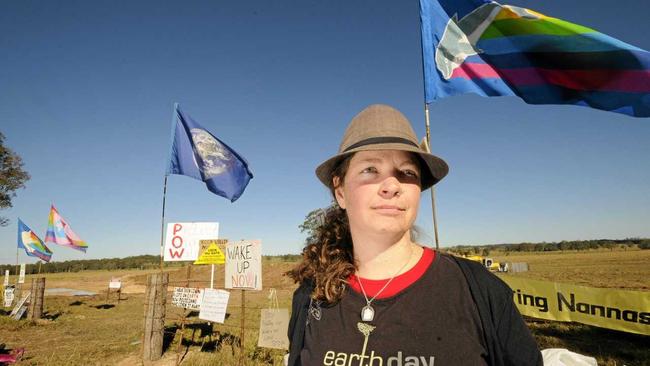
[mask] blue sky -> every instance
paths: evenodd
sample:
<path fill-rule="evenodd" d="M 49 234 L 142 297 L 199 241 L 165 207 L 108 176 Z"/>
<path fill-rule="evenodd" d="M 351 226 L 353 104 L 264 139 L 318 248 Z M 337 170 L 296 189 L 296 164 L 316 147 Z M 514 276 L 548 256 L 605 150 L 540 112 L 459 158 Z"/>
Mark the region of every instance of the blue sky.
<path fill-rule="evenodd" d="M 313 173 L 314 168 L 336 151 L 345 126 L 356 113 L 371 103 L 388 103 L 398 108 L 411 120 L 419 136 L 424 134 L 423 94 L 418 1 L 5 1 L 0 6 L 0 129 L 6 136 L 6 144 L 21 156 L 32 178 L 13 200 L 14 207 L 0 213 L 13 221 L 0 229 L 0 263 L 15 263 L 17 217 L 44 236 L 50 202 L 90 246 L 87 254 L 53 246 L 55 260 L 112 257 L 159 253 L 162 195 L 173 103 L 178 101 L 186 112 L 249 160 L 254 177 L 242 197 L 234 203 L 211 194 L 201 182 L 182 176 L 171 176 L 168 182 L 166 221 L 219 221 L 222 239 L 262 239 L 263 254 L 299 253 L 305 237 L 297 228 L 310 210 L 327 205 L 330 198 Z M 437 209 L 442 246 L 456 245 L 605 238 L 650 237 L 650 120 L 572 106 L 530 106 L 515 98 L 486 98 L 466 94 L 431 104 L 432 150 L 450 164 L 450 175 L 436 187 Z M 645 49 L 650 49 L 650 4 L 646 1 L 517 1 L 511 3 L 590 27 Z M 433 246 L 429 192 L 423 195 L 418 223 L 424 232 L 421 242 Z M 20 261 L 33 262 L 23 252 Z"/>

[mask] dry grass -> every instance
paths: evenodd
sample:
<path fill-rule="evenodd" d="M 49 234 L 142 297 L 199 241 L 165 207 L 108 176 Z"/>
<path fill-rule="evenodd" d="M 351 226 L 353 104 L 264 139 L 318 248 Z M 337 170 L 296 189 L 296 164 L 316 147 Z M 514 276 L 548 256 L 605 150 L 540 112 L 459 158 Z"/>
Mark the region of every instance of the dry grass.
<path fill-rule="evenodd" d="M 643 250 L 633 249 L 612 251 L 606 249 L 602 250 L 526 253 L 512 253 L 508 254 L 495 252 L 491 255 L 495 260 L 509 262 L 528 262 L 531 270 L 517 275 L 530 278 L 604 288 L 612 288 L 636 290 L 650 290 L 650 250 Z"/>
<path fill-rule="evenodd" d="M 100 292 L 96 297 L 47 296 L 45 302 L 46 318 L 33 325 L 24 320 L 18 322 L 0 315 L 0 343 L 5 343 L 7 348 L 26 347 L 25 365 L 142 365 L 140 346 L 143 324 L 143 296 L 141 292 L 146 282 L 147 271 L 130 270 L 117 272 L 95 271 L 47 275 L 47 288 L 63 287 Z M 504 255 L 496 252 L 491 256 L 498 260 L 530 263 L 531 271 L 522 275 L 527 277 L 595 286 L 648 290 L 650 280 L 650 251 L 628 251 L 613 251 L 562 252 Z M 182 344 L 179 349 L 182 309 L 167 305 L 165 354 L 163 359 L 153 365 L 174 365 L 178 354 L 182 357 L 183 365 L 235 365 L 239 363 L 241 348 L 235 344 L 239 339 L 242 316 L 240 291 L 232 291 L 225 325 L 214 324 L 211 330 L 193 314 L 188 317 Z M 559 347 L 596 357 L 600 365 L 650 365 L 649 337 L 622 333 L 579 324 L 526 320 L 542 348 Z M 243 356 L 246 365 L 280 365 L 284 351 L 256 348 L 260 309 L 268 305 L 268 288 L 277 288 L 281 307 L 290 307 L 291 293 L 295 286 L 290 280 L 282 275 L 294 263 L 264 261 L 264 292 L 246 292 L 245 334 Z M 107 303 L 105 293 L 109 279 L 114 276 L 121 277 L 126 290 L 132 289 L 133 293 L 122 295 L 128 299 L 116 304 L 115 296 Z M 210 266 L 192 267 L 190 287 L 209 287 Z M 187 277 L 186 268 L 170 270 L 170 287 L 186 285 Z M 223 286 L 223 266 L 217 266 L 215 282 L 218 288 Z"/>

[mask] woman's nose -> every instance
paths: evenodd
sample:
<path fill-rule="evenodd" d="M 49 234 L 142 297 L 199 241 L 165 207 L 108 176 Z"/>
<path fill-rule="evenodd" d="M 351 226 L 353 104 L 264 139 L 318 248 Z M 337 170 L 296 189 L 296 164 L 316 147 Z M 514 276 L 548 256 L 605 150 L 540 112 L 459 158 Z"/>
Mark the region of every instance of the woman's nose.
<path fill-rule="evenodd" d="M 396 177 L 392 176 L 385 179 L 382 183 L 380 187 L 380 195 L 384 198 L 389 199 L 399 195 L 402 190 L 401 185 L 399 181 Z"/>

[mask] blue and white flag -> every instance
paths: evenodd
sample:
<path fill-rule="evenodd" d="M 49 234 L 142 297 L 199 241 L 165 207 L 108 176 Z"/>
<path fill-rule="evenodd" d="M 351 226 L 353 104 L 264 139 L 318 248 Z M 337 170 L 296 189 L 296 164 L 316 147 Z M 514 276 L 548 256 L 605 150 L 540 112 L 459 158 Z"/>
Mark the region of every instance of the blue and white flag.
<path fill-rule="evenodd" d="M 206 185 L 208 190 L 218 195 L 230 199 L 232 203 L 241 196 L 249 181 L 253 176 L 245 159 L 199 124 L 188 115 L 182 112 L 177 103 L 174 109 L 174 121 L 172 127 L 172 138 L 169 163 L 167 169 L 166 175 L 172 174 L 185 175 L 203 181 Z"/>

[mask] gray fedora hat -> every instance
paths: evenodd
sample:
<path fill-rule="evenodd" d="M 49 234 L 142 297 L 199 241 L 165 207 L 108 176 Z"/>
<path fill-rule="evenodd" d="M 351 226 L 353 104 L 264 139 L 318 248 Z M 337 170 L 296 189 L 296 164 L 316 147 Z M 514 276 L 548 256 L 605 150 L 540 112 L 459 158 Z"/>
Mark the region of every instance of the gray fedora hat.
<path fill-rule="evenodd" d="M 408 119 L 398 110 L 387 105 L 376 104 L 368 106 L 352 119 L 345 132 L 337 154 L 325 161 L 317 167 L 316 174 L 320 181 L 328 187 L 332 189 L 332 172 L 345 157 L 359 151 L 378 150 L 401 150 L 415 153 L 420 158 L 421 180 L 421 191 L 428 189 L 447 175 L 449 168 L 444 160 L 427 152 L 420 147 L 418 140 Z"/>

